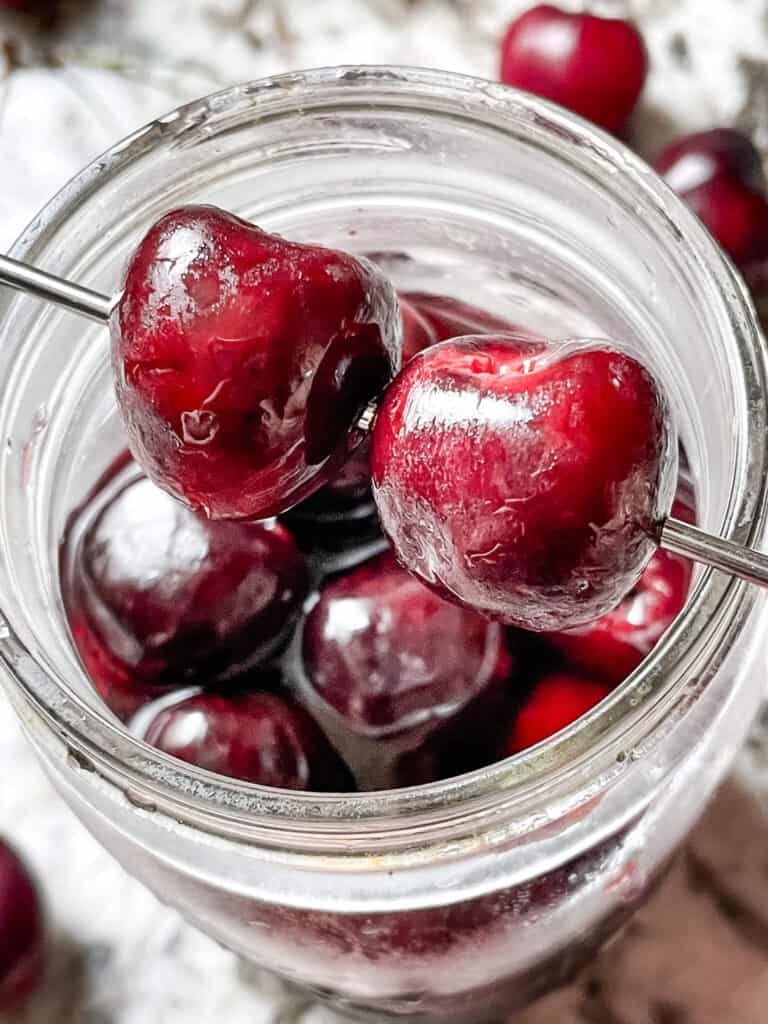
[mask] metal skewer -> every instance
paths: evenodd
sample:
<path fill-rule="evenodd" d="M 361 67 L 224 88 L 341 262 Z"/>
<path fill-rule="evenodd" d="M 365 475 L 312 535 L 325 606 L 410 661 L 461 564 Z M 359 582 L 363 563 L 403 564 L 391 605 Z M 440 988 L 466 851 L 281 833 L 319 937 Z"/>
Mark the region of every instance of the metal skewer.
<path fill-rule="evenodd" d="M 685 557 L 695 562 L 704 564 L 762 587 L 768 587 L 768 556 L 754 550 L 710 534 L 696 527 L 672 517 L 668 517 L 661 528 L 660 547 L 668 551 Z"/>
<path fill-rule="evenodd" d="M 673 517 L 667 517 L 661 529 L 659 544 L 664 549 L 768 589 L 768 556 L 754 550 L 712 535 Z M 0 255 L 0 283 L 51 302 L 80 315 L 103 324 L 108 324 L 115 300 L 106 296 L 30 266 L 7 256 Z M 370 430 L 376 410 L 369 405 L 358 423 L 358 429 Z"/>
<path fill-rule="evenodd" d="M 14 289 L 33 295 L 61 306 L 80 315 L 104 324 L 108 323 L 114 301 L 108 297 L 27 265 L 8 256 L 0 255 L 0 282 Z"/>

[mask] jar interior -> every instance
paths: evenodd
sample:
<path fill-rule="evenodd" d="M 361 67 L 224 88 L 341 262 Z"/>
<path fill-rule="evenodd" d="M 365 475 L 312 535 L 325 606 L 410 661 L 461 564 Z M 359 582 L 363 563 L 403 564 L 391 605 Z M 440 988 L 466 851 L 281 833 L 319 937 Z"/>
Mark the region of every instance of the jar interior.
<path fill-rule="evenodd" d="M 604 151 L 511 100 L 490 102 L 485 120 L 458 105 L 389 95 L 383 84 L 375 102 L 344 95 L 296 106 L 289 89 L 260 105 L 245 89 L 228 101 L 176 114 L 134 138 L 90 174 L 65 212 L 19 242 L 25 258 L 97 290 L 114 294 L 133 246 L 157 215 L 180 203 L 205 202 L 221 206 L 295 240 L 317 242 L 373 257 L 401 289 L 429 291 L 465 300 L 542 334 L 614 338 L 657 370 L 671 399 L 697 488 L 701 523 L 715 532 L 722 529 L 747 457 L 748 401 L 737 350 L 722 343 L 733 331 L 726 303 L 710 277 L 696 272 L 686 240 L 645 184 L 652 176 L 640 161 L 608 146 Z M 5 388 L 0 405 L 3 467 L 0 476 L 0 518 L 6 561 L 0 580 L 0 603 L 17 635 L 36 661 L 67 690 L 107 714 L 88 682 L 69 639 L 58 583 L 59 548 L 68 516 L 126 445 L 112 390 L 107 331 L 27 297 L 3 297 L 6 340 L 0 359 Z"/>

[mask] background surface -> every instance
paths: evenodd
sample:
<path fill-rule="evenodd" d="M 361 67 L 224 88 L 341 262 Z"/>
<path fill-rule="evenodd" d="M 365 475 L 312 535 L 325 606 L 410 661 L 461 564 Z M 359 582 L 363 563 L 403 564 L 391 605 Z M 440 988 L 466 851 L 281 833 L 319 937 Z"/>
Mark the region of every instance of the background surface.
<path fill-rule="evenodd" d="M 180 103 L 230 83 L 290 69 L 342 63 L 400 63 L 430 66 L 495 77 L 498 40 L 510 17 L 531 4 L 524 0 L 84 0 L 63 5 L 59 19 L 37 23 L 7 14 L 0 21 L 0 245 L 5 249 L 48 198 L 80 167 L 121 136 Z M 304 1005 L 184 924 L 110 860 L 60 802 L 38 768 L 0 698 L 0 831 L 17 843 L 44 883 L 54 929 L 54 960 L 47 990 L 13 1024 L 264 1024 L 320 1024 L 323 1012 Z M 764 815 L 768 760 L 759 728 L 732 782 L 725 788 L 653 902 L 576 985 L 543 1001 L 516 1020 L 518 1024 L 767 1024 L 768 1008 L 768 820 Z M 643 25 L 654 67 L 635 126 L 635 146 L 650 157 L 675 133 L 721 124 L 739 124 L 763 147 L 768 143 L 768 8 L 766 0 L 608 0 L 587 5 L 597 13 L 631 14 Z"/>

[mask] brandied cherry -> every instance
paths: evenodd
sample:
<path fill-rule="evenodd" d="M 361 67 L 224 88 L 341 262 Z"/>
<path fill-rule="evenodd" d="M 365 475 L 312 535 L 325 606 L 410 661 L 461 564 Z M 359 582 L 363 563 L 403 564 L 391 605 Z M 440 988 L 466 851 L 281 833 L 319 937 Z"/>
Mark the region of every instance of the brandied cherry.
<path fill-rule="evenodd" d="M 473 612 L 447 603 L 399 567 L 389 551 L 356 568 L 351 573 L 328 583 L 306 619 L 303 635 L 303 669 L 314 691 L 358 733 L 377 735 L 402 731 L 429 723 L 436 724 L 468 702 L 493 678 L 503 642 L 501 629 Z"/>
<path fill-rule="evenodd" d="M 314 720 L 299 706 L 289 699 L 269 693 L 246 693 L 235 695 L 205 693 L 188 698 L 161 710 L 146 727 L 145 738 L 148 743 L 180 759 L 219 774 L 263 785 L 288 789 L 344 792 L 353 788 L 351 775 Z M 275 686 L 272 672 L 261 671 L 269 687 Z"/>
<path fill-rule="evenodd" d="M 65 601 L 75 641 L 97 689 L 119 717 L 127 717 L 160 688 L 201 680 L 207 683 L 224 680 L 270 658 L 287 639 L 308 588 L 305 562 L 285 527 L 276 523 L 210 522 L 179 503 L 143 477 L 133 478 L 105 498 L 97 492 L 71 522 L 62 559 Z"/>
<path fill-rule="evenodd" d="M 45 964 L 45 930 L 43 910 L 37 888 L 21 859 L 5 841 L 0 838 L 0 1014 L 16 1010 L 29 998 L 41 981 Z"/>
<path fill-rule="evenodd" d="M 500 75 L 502 82 L 523 89 L 560 104 L 611 132 L 618 133 L 623 130 L 641 94 L 648 68 L 647 52 L 641 35 L 631 23 L 623 20 L 598 17 L 592 14 L 567 12 L 547 3 L 529 9 L 510 24 L 502 42 Z"/>
<path fill-rule="evenodd" d="M 529 697 L 518 713 L 503 747 L 503 754 L 513 754 L 533 746 L 563 729 L 590 710 L 611 692 L 611 687 L 606 684 L 566 671 L 552 673 L 539 680 Z"/>
<path fill-rule="evenodd" d="M 457 776 L 492 764 L 499 756 L 499 745 L 507 735 L 516 709 L 518 662 L 507 655 L 508 668 L 500 674 L 496 674 L 480 693 L 442 725 L 431 733 L 414 749 L 400 756 L 394 765 L 393 780 L 398 787 L 419 785 Z"/>
<path fill-rule="evenodd" d="M 565 629 L 585 624 L 615 607 L 634 586 L 655 549 L 659 522 L 671 511 L 676 465 L 676 441 L 667 403 L 650 373 L 629 355 L 590 343 L 571 342 L 549 346 L 510 336 L 446 341 L 423 352 L 402 371 L 384 396 L 372 433 L 373 490 L 382 523 L 402 564 L 445 597 L 503 621 L 534 630 Z"/>
<path fill-rule="evenodd" d="M 147 232 L 130 261 L 123 292 L 112 318 L 113 358 L 118 397 L 134 455 L 148 474 L 163 488 L 212 518 L 263 518 L 285 510 L 322 485 L 361 438 L 353 426 L 366 404 L 384 388 L 400 362 L 400 321 L 395 293 L 385 277 L 369 263 L 333 250 L 292 243 L 214 207 L 189 206 L 167 213 Z"/>
<path fill-rule="evenodd" d="M 751 140 L 736 130 L 722 128 L 688 135 L 665 149 L 656 160 L 654 166 L 674 191 L 684 199 L 735 263 L 743 269 L 752 261 L 768 256 L 768 202 L 765 195 L 765 183 L 760 156 Z"/>

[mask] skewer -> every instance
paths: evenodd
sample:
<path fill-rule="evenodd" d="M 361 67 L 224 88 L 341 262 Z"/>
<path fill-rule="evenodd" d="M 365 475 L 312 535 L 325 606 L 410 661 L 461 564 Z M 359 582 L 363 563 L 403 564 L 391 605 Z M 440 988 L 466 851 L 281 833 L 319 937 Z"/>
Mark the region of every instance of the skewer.
<path fill-rule="evenodd" d="M 0 255 L 0 283 L 51 302 L 80 315 L 104 324 L 108 323 L 113 304 L 113 300 L 101 294 L 30 266 L 7 256 Z"/>
<path fill-rule="evenodd" d="M 673 517 L 667 517 L 662 526 L 659 543 L 661 548 L 754 584 L 768 588 L 768 556 L 749 548 L 715 536 Z M 17 290 L 51 302 L 79 315 L 106 325 L 109 321 L 115 300 L 109 297 L 28 265 L 7 256 L 0 255 L 0 283 Z M 358 424 L 359 429 L 370 430 L 374 416 L 374 409 L 368 406 Z"/>

